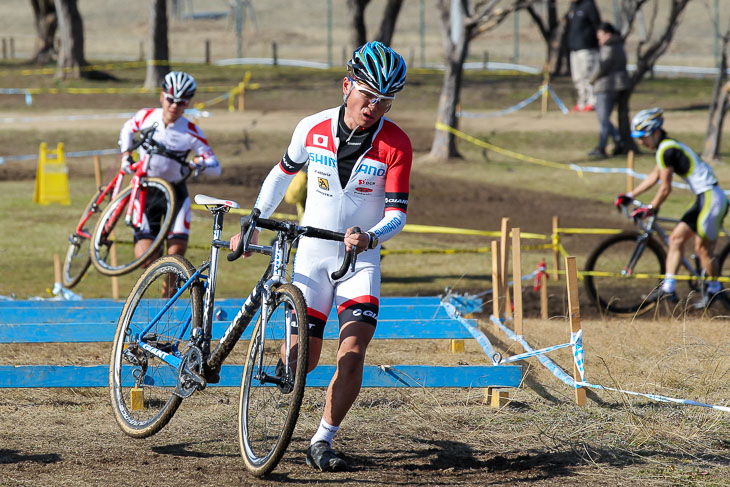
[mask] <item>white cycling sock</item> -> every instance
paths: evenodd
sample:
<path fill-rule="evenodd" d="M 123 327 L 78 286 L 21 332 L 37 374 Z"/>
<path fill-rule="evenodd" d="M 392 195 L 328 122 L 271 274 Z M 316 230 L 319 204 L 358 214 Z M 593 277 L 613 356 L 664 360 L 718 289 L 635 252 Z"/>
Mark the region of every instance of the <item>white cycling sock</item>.
<path fill-rule="evenodd" d="M 319 427 L 317 431 L 310 441 L 310 446 L 319 441 L 326 441 L 331 447 L 331 443 L 335 435 L 339 429 L 339 426 L 334 426 L 327 423 L 322 417 Z"/>
<path fill-rule="evenodd" d="M 675 279 L 673 274 L 666 274 L 662 286 L 662 290 L 665 292 L 670 293 L 675 291 L 676 283 L 676 279 Z"/>

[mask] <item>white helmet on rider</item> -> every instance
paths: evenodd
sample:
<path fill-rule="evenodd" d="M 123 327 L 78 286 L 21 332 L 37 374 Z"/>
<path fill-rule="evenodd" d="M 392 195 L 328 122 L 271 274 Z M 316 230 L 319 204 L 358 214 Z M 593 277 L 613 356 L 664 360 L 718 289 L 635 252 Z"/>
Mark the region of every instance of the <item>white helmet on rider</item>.
<path fill-rule="evenodd" d="M 634 138 L 640 138 L 649 135 L 662 126 L 663 122 L 663 110 L 660 108 L 652 108 L 639 111 L 634 117 L 631 124 L 631 136 Z"/>
<path fill-rule="evenodd" d="M 186 73 L 181 71 L 174 71 L 167 74 L 164 78 L 162 84 L 162 89 L 164 94 L 171 96 L 176 100 L 186 100 L 191 98 L 194 96 L 196 89 L 196 83 L 193 77 Z"/>

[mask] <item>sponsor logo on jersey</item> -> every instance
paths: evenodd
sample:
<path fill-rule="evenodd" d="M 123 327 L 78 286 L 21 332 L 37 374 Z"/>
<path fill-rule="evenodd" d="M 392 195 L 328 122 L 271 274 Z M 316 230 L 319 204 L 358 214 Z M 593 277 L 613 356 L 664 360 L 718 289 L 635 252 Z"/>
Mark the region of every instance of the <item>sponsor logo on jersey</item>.
<path fill-rule="evenodd" d="M 309 152 L 310 160 L 311 161 L 317 164 L 320 164 L 331 167 L 336 167 L 336 160 L 332 157 L 327 156 L 325 155 L 312 152 Z"/>
<path fill-rule="evenodd" d="M 377 168 L 377 167 L 365 164 L 361 164 L 358 169 L 358 173 L 363 173 L 369 175 L 384 176 L 386 172 L 385 168 Z"/>
<path fill-rule="evenodd" d="M 317 134 L 313 134 L 313 138 L 312 141 L 313 145 L 314 145 L 326 148 L 328 147 L 328 136 L 324 135 Z"/>
<path fill-rule="evenodd" d="M 359 179 L 358 182 L 359 185 L 367 186 L 370 185 L 375 185 L 376 183 L 375 181 Z"/>
<path fill-rule="evenodd" d="M 327 179 L 325 178 L 318 177 L 318 182 L 319 188 L 329 191 L 329 184 Z"/>
<path fill-rule="evenodd" d="M 362 193 L 371 193 L 373 190 L 370 188 L 361 187 L 357 187 L 356 189 L 355 187 L 355 191 Z"/>
<path fill-rule="evenodd" d="M 408 204 L 408 200 L 406 199 L 390 198 L 386 198 L 385 200 L 385 204 L 388 205 L 406 205 Z"/>

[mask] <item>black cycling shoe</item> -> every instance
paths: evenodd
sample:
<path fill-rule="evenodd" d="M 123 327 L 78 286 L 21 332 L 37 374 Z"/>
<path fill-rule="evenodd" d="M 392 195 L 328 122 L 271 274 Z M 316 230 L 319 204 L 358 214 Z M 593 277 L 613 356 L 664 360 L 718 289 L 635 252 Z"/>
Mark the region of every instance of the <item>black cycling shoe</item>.
<path fill-rule="evenodd" d="M 325 441 L 318 441 L 311 445 L 307 448 L 306 461 L 307 465 L 323 472 L 330 472 L 346 470 L 348 466 L 347 463 L 334 452 L 329 444 Z"/>
<path fill-rule="evenodd" d="M 275 376 L 280 379 L 284 379 L 283 378 L 285 371 L 283 362 L 281 358 L 279 358 L 275 370 Z M 287 394 L 291 393 L 293 389 L 293 385 L 287 381 L 286 383 L 277 383 L 277 387 L 283 394 Z"/>
<path fill-rule="evenodd" d="M 652 302 L 654 301 L 659 302 L 665 300 L 675 305 L 679 303 L 679 299 L 675 291 L 668 292 L 663 290 L 662 287 L 658 287 L 647 296 L 646 299 L 647 302 Z"/>

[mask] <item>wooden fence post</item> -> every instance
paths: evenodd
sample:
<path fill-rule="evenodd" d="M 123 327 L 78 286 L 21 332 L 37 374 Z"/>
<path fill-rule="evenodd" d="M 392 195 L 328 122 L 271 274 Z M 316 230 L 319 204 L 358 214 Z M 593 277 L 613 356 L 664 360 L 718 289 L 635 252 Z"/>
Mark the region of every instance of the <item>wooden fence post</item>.
<path fill-rule="evenodd" d="M 93 158 L 94 172 L 95 178 L 95 182 L 97 190 L 102 187 L 101 186 L 101 169 L 100 156 L 96 155 Z"/>
<path fill-rule="evenodd" d="M 515 334 L 523 336 L 522 295 L 521 264 L 520 233 L 520 228 L 512 228 L 512 243 L 513 265 L 513 284 L 514 306 L 514 330 Z"/>
<path fill-rule="evenodd" d="M 503 299 L 504 305 L 504 315 L 506 319 L 512 317 L 512 313 L 510 296 L 508 283 L 509 281 L 507 267 L 508 261 L 507 240 L 509 232 L 508 228 L 509 218 L 507 217 L 503 217 L 501 223 L 500 250 L 500 282 L 504 295 Z"/>
<path fill-rule="evenodd" d="M 628 193 L 633 191 L 633 180 L 634 158 L 634 150 L 629 150 L 627 157 L 627 167 L 626 188 L 626 192 Z"/>
<path fill-rule="evenodd" d="M 492 301 L 493 315 L 499 319 L 501 316 L 500 310 L 501 286 L 501 278 L 499 272 L 499 260 L 498 241 L 491 241 L 492 265 Z"/>
<path fill-rule="evenodd" d="M 566 277 L 568 294 L 569 320 L 571 333 L 577 333 L 581 328 L 580 311 L 578 291 L 578 285 L 576 263 L 575 257 L 569 256 L 565 258 Z M 575 388 L 575 399 L 577 404 L 581 406 L 586 406 L 586 393 L 585 388 Z M 575 362 L 573 362 L 573 376 L 575 381 L 578 382 L 582 380 Z"/>
<path fill-rule="evenodd" d="M 54 270 L 54 286 L 55 284 L 56 283 L 61 283 L 62 281 L 61 266 L 61 259 L 59 254 L 54 254 L 53 258 Z"/>
<path fill-rule="evenodd" d="M 552 221 L 552 234 L 553 256 L 553 279 L 557 281 L 561 278 L 559 278 L 559 257 L 560 253 L 559 248 L 560 243 L 559 226 L 559 221 L 558 216 L 553 216 Z"/>
<path fill-rule="evenodd" d="M 206 39 L 205 42 L 205 64 L 208 65 L 211 63 L 211 44 L 210 39 Z"/>
<path fill-rule="evenodd" d="M 548 313 L 548 304 L 547 287 L 547 283 L 546 274 L 542 273 L 540 276 L 540 283 L 539 281 L 540 289 L 540 297 L 541 319 L 546 320 L 549 318 Z"/>

